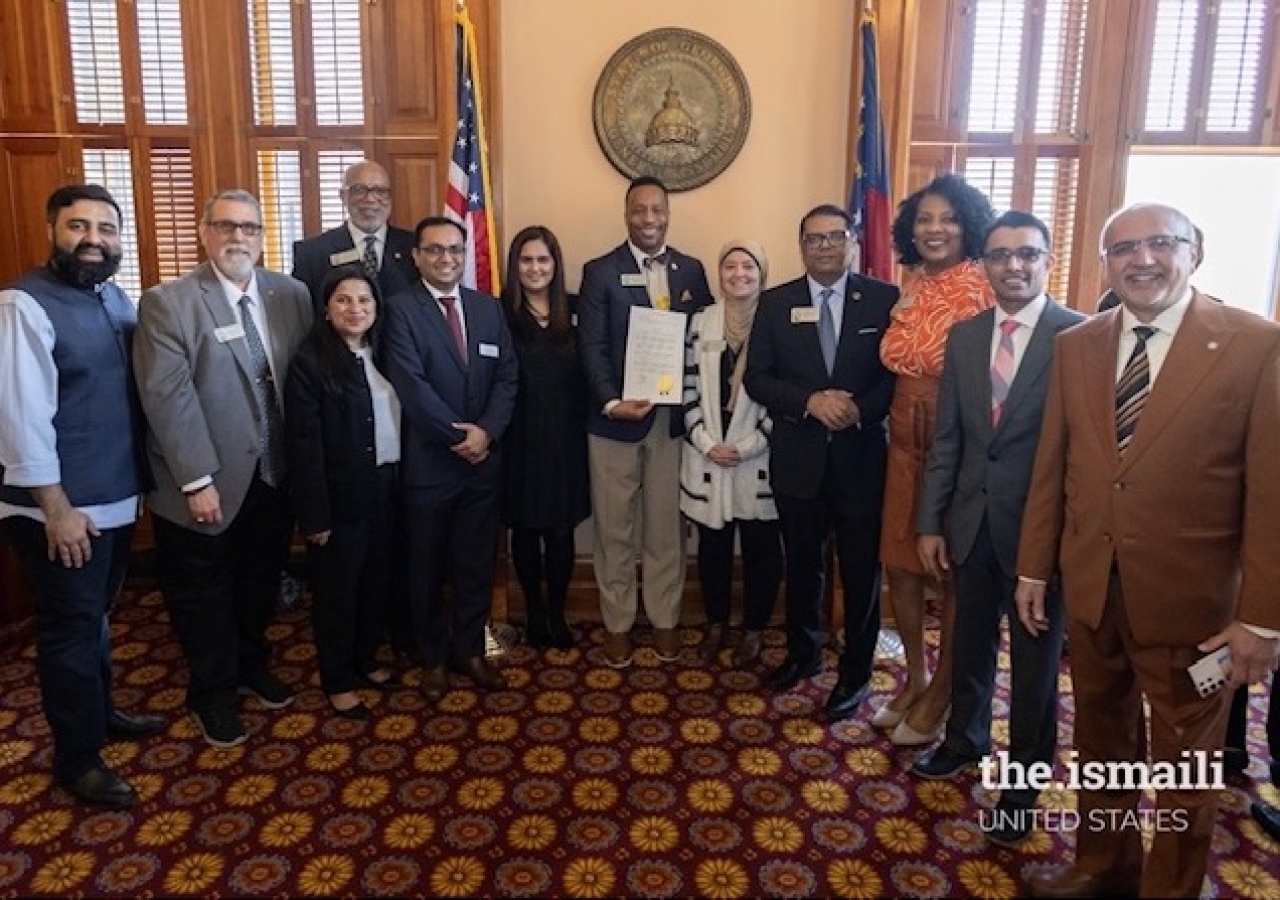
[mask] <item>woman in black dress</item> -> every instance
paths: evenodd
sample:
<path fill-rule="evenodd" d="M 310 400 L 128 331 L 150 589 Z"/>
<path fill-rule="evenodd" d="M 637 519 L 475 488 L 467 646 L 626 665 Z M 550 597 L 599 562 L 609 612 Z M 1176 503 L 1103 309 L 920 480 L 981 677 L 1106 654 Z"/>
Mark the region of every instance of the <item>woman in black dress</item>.
<path fill-rule="evenodd" d="M 513 418 L 504 438 L 505 453 L 504 518 L 511 529 L 511 558 L 526 599 L 527 639 L 532 646 L 568 649 L 574 642 L 563 613 L 575 559 L 574 528 L 590 514 L 587 474 L 586 418 L 588 395 L 578 356 L 570 299 L 565 290 L 561 248 L 554 234 L 543 226 L 531 226 L 520 231 L 510 244 L 502 299 L 519 360 L 520 386 Z"/>
<path fill-rule="evenodd" d="M 377 282 L 358 265 L 333 270 L 322 287 L 324 310 L 292 362 L 284 391 L 288 461 L 294 507 L 300 529 L 311 546 L 314 590 L 312 621 L 322 686 L 336 715 L 365 720 L 372 714 L 356 692 L 357 687 L 392 689 L 401 685 L 392 672 L 380 666 L 375 657 L 384 633 L 384 615 L 396 496 L 396 470 L 400 455 L 398 397 L 375 363 L 381 304 Z"/>

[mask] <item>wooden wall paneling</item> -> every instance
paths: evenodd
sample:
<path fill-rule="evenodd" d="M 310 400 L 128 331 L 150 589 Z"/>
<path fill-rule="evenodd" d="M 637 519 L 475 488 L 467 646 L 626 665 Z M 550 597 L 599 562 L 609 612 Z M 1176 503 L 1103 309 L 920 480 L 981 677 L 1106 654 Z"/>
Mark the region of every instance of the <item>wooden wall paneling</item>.
<path fill-rule="evenodd" d="M 436 2 L 397 3 L 388 2 L 373 3 L 368 6 L 371 54 L 371 89 L 376 95 L 378 133 L 387 136 L 432 134 L 439 131 L 442 97 L 440 84 L 442 73 L 452 70 L 452 3 Z M 442 43 L 446 35 L 449 43 Z"/>
<path fill-rule="evenodd" d="M 255 133 L 248 66 L 228 66 L 229 61 L 242 59 L 247 51 L 249 36 L 244 4 L 239 2 L 194 2 L 182 4 L 185 55 L 188 61 L 188 92 L 197 211 L 202 210 L 204 202 L 220 189 L 243 188 L 257 193 L 256 166 L 249 136 Z"/>
<path fill-rule="evenodd" d="M 878 48 L 880 56 L 881 94 L 888 151 L 891 206 L 906 194 L 907 176 L 911 150 L 912 126 L 914 117 L 920 5 L 919 0 L 880 0 L 878 7 Z M 854 120 L 851 140 L 857 140 L 857 105 L 851 103 Z"/>
<path fill-rule="evenodd" d="M 958 142 L 964 139 L 964 117 L 962 109 L 966 97 L 963 87 L 968 81 L 968 64 L 962 65 L 960 58 L 968 31 L 972 26 L 972 16 L 963 0 L 929 0 L 917 17 L 915 59 L 912 82 L 911 138 L 913 142 Z"/>
<path fill-rule="evenodd" d="M 411 146 L 402 146 L 407 142 L 394 142 L 384 149 L 382 154 L 392 182 L 394 194 L 393 207 L 393 220 L 399 226 L 412 230 L 421 219 L 429 215 L 438 215 L 443 207 L 443 197 L 439 188 L 447 176 L 440 171 L 447 166 L 447 159 L 441 159 L 438 141 L 422 142 L 414 141 Z"/>
<path fill-rule="evenodd" d="M 0 141 L 0 153 L 3 159 L 3 192 L 0 196 L 0 207 L 5 213 L 4 242 L 5 252 L 0 255 L 0 283 L 5 283 L 48 258 L 50 245 L 44 211 L 49 195 L 58 187 L 83 177 L 78 165 L 79 155 L 69 141 L 53 137 L 31 137 L 27 138 L 6 138 Z"/>
<path fill-rule="evenodd" d="M 1140 53 L 1134 53 L 1132 39 L 1146 14 L 1139 3 L 1131 4 L 1093 4 L 1088 27 L 1081 98 L 1080 126 L 1082 137 L 1072 264 L 1072 288 L 1066 303 L 1082 312 L 1091 313 L 1104 286 L 1104 273 L 1097 247 L 1101 228 L 1124 196 L 1127 158 L 1143 103 Z"/>
<path fill-rule="evenodd" d="M 910 163 L 906 173 L 906 181 L 902 198 L 927 184 L 938 175 L 957 170 L 958 160 L 955 145 L 934 144 L 932 145 L 913 145 L 911 154 Z"/>
<path fill-rule="evenodd" d="M 64 131 L 72 103 L 70 60 L 59 39 L 66 29 L 63 4 L 25 0 L 0 0 L 0 34 L 5 35 L 4 50 L 0 55 L 0 132 L 50 134 Z"/>
<path fill-rule="evenodd" d="M 1269 72 L 1269 76 L 1259 86 L 1259 90 L 1266 90 L 1260 142 L 1271 147 L 1280 147 L 1280 46 L 1280 3 L 1276 3 L 1272 12 L 1263 46 L 1263 52 L 1267 61 L 1265 72 Z M 1276 315 L 1280 317 L 1280 308 L 1276 308 Z"/>

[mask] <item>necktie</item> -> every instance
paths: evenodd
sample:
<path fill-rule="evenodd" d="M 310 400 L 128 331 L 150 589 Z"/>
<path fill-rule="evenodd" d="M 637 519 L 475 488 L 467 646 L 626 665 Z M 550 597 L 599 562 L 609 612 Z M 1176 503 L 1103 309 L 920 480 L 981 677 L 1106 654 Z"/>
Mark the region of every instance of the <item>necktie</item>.
<path fill-rule="evenodd" d="M 1004 320 L 1000 325 L 1001 336 L 991 368 L 992 410 L 992 425 L 997 425 L 1002 413 L 1003 406 L 1007 398 L 1014 374 L 1014 352 L 1013 333 L 1021 326 L 1017 320 L 1010 318 Z"/>
<path fill-rule="evenodd" d="M 243 330 L 254 376 L 253 385 L 260 445 L 259 473 L 262 480 L 273 488 L 282 484 L 285 473 L 283 425 L 275 388 L 265 348 L 251 312 L 252 298 L 248 295 L 242 295 L 239 301 Z"/>
<path fill-rule="evenodd" d="M 1149 326 L 1138 326 L 1133 329 L 1137 342 L 1116 386 L 1116 433 L 1119 452 L 1123 455 L 1133 436 L 1140 415 L 1150 390 L 1150 370 L 1146 343 L 1157 330 Z"/>
<path fill-rule="evenodd" d="M 461 360 L 466 363 L 468 359 L 467 347 L 463 334 L 461 323 L 456 305 L 456 297 L 440 297 L 440 304 L 454 341 L 456 349 Z"/>
<path fill-rule="evenodd" d="M 830 301 L 835 291 L 829 288 L 824 288 L 820 293 L 820 303 L 818 331 L 821 350 L 826 369 L 829 375 L 833 372 L 838 343 L 833 312 Z"/>
<path fill-rule="evenodd" d="M 374 235 L 366 235 L 364 238 L 365 247 L 362 259 L 363 265 L 367 273 L 375 278 L 379 270 L 379 264 L 377 252 L 377 237 Z"/>
<path fill-rule="evenodd" d="M 666 266 L 668 259 L 668 251 L 664 251 L 653 256 L 647 256 L 644 261 L 645 267 L 649 268 L 656 264 L 660 266 Z"/>

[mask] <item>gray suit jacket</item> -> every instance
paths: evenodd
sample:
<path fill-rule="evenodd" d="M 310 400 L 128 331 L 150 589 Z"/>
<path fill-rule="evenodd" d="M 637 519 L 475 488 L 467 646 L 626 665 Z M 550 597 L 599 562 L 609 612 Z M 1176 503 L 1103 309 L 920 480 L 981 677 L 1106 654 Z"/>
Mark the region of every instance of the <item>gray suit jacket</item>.
<path fill-rule="evenodd" d="M 217 534 L 235 519 L 247 493 L 261 452 L 252 389 L 253 374 L 244 337 L 228 335 L 237 322 L 211 264 L 207 261 L 180 278 L 144 291 L 139 306 L 139 324 L 134 343 L 135 374 L 148 424 L 147 450 L 157 486 L 146 498 L 153 513 L 178 524 Z M 278 392 L 282 392 L 291 358 L 313 323 L 311 298 L 305 285 L 292 277 L 258 268 L 255 273 L 265 316 Z M 223 518 L 221 525 L 196 526 L 191 520 L 181 486 L 212 475 L 221 499 Z"/>
<path fill-rule="evenodd" d="M 924 535 L 946 535 L 951 559 L 961 565 L 968 558 L 985 515 L 995 551 L 1005 575 L 1016 578 L 1016 560 L 1022 516 L 1038 444 L 1056 334 L 1082 321 L 1085 317 L 1050 300 L 1035 328 L 1016 373 L 997 427 L 992 426 L 990 368 L 995 312 L 993 308 L 953 326 L 948 337 L 937 408 L 936 430 L 923 478 L 922 492 L 917 512 L 917 533 Z"/>

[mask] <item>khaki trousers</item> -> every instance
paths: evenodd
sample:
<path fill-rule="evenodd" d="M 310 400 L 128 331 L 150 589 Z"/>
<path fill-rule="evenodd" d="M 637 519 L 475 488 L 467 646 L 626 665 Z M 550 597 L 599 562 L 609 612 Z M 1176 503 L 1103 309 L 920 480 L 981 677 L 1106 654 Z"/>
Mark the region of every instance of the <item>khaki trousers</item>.
<path fill-rule="evenodd" d="M 685 573 L 684 523 L 679 508 L 679 456 L 683 439 L 669 437 L 668 419 L 678 408 L 661 409 L 644 440 L 633 443 L 589 435 L 588 449 L 594 533 L 594 569 L 599 592 L 602 620 L 608 632 L 629 633 L 638 613 L 638 590 L 635 557 L 640 551 L 645 615 L 655 628 L 674 628 L 679 620 Z"/>

